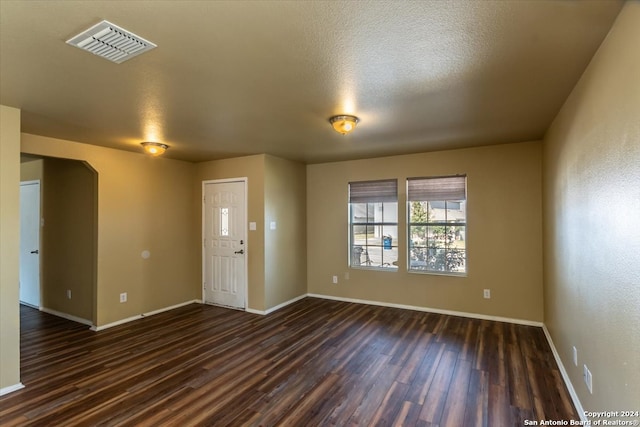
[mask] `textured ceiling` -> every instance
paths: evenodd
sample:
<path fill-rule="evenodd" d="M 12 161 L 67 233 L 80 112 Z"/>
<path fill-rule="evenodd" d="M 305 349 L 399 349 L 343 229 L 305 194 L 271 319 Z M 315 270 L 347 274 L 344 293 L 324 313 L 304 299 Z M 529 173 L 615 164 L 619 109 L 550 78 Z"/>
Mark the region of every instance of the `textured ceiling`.
<path fill-rule="evenodd" d="M 623 3 L 615 1 L 294 1 L 0 1 L 0 103 L 22 109 L 22 128 L 24 132 L 137 151 L 142 140 L 154 140 L 170 144 L 166 157 L 198 161 L 264 153 L 310 163 L 540 139 L 609 30 Z M 66 40 L 104 18 L 156 44 L 158 48 L 118 65 L 65 44 Z M 343 112 L 361 117 L 358 129 L 344 137 L 333 131 L 327 118 Z"/>

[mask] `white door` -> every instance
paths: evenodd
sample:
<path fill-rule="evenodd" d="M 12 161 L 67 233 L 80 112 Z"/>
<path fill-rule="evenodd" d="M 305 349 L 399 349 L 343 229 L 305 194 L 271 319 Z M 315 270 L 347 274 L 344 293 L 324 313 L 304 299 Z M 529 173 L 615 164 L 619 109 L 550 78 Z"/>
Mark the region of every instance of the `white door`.
<path fill-rule="evenodd" d="M 20 301 L 29 305 L 40 308 L 40 263 L 39 248 L 40 226 L 40 181 L 30 181 L 21 183 L 20 192 L 20 269 L 19 276 L 20 286 L 19 297 Z"/>
<path fill-rule="evenodd" d="M 246 181 L 234 181 L 232 182 L 205 182 L 203 190 L 204 194 L 203 225 L 203 260 L 204 302 L 209 303 L 244 309 L 246 296 Z"/>

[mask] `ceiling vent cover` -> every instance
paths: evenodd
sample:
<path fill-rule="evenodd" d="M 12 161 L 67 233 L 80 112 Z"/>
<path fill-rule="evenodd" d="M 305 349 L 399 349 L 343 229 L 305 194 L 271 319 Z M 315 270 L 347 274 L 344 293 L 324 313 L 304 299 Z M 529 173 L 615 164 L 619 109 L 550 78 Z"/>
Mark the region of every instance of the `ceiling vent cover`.
<path fill-rule="evenodd" d="M 116 63 L 121 63 L 158 46 L 138 36 L 107 21 L 102 21 L 85 31 L 69 39 L 66 43 L 77 47 L 96 55 Z"/>

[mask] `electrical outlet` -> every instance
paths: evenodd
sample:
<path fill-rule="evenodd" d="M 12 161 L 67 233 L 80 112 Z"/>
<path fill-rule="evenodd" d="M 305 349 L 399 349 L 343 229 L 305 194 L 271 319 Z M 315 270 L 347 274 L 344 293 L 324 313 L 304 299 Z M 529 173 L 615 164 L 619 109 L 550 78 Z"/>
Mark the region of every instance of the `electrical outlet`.
<path fill-rule="evenodd" d="M 120 303 L 128 302 L 127 301 L 127 293 L 125 292 L 126 293 L 121 293 L 120 296 Z"/>
<path fill-rule="evenodd" d="M 575 366 L 578 366 L 578 360 L 577 349 L 574 345 L 573 348 L 573 362 Z"/>
<path fill-rule="evenodd" d="M 334 275 L 332 278 L 332 282 L 333 284 L 337 284 L 338 282 L 338 276 Z"/>
<path fill-rule="evenodd" d="M 486 299 L 490 299 L 491 297 L 491 293 L 490 289 L 484 289 L 483 293 L 483 297 Z"/>
<path fill-rule="evenodd" d="M 68 299 L 72 299 L 72 293 L 70 289 L 67 289 L 66 294 Z"/>
<path fill-rule="evenodd" d="M 584 381 L 587 387 L 587 388 L 591 394 L 593 393 L 592 388 L 592 374 L 586 365 L 587 364 L 583 365 L 583 375 Z"/>

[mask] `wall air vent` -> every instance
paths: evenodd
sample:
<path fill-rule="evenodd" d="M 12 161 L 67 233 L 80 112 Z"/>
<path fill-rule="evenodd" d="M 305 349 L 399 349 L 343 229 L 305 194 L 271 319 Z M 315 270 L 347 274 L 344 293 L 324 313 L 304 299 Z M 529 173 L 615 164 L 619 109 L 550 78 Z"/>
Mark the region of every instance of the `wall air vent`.
<path fill-rule="evenodd" d="M 140 54 L 158 46 L 138 36 L 107 21 L 102 21 L 85 31 L 69 39 L 66 43 L 79 48 L 106 59 L 119 64 Z"/>

